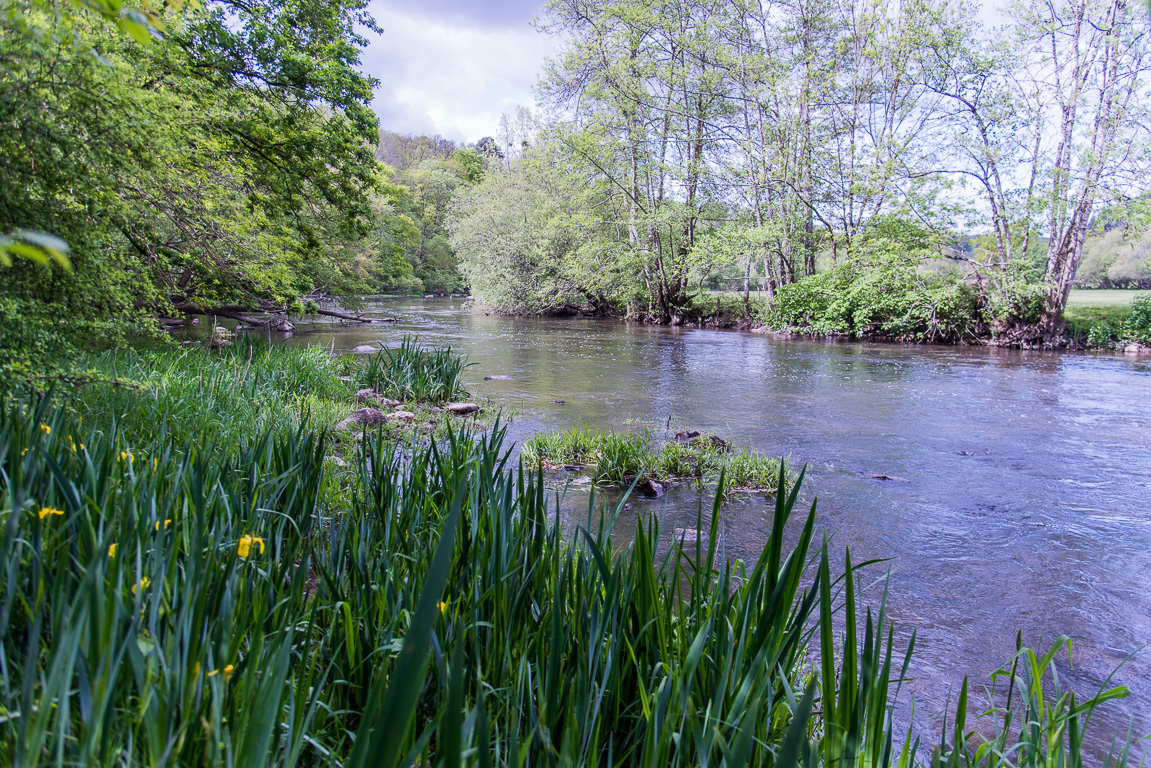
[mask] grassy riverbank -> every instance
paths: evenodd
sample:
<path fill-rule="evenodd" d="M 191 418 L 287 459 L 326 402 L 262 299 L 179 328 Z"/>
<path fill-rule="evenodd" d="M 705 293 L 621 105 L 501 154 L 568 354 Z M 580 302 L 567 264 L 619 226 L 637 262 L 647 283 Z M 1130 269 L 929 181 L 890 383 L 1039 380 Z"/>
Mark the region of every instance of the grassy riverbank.
<path fill-rule="evenodd" d="M 817 543 L 815 511 L 795 509 L 799 484 L 780 471 L 770 538 L 756 563 L 726 562 L 718 556 L 721 488 L 709 516 L 713 527 L 692 543 L 664 549 L 656 522 L 641 521 L 627 550 L 613 548 L 611 533 L 619 507 L 595 512 L 576 530 L 560 528 L 539 471 L 513 467 L 498 424 L 483 433 L 456 430 L 473 420 L 450 419 L 435 436 L 380 427 L 357 441 L 323 429 L 343 418 L 365 362 L 313 349 L 231 349 L 220 352 L 122 353 L 97 362 L 96 369 L 133 380 L 135 386 L 91 385 L 59 405 L 6 403 L 0 416 L 0 744 L 4 764 L 331 766 L 580 765 L 912 765 L 932 759 L 914 738 L 895 743 L 890 706 L 907 672 L 911 649 L 895 648 L 881 602 L 865 613 L 854 591 L 860 565 L 836 575 L 827 543 Z M 968 726 L 966 692 L 940 755 L 947 764 L 987 766 L 1080 756 L 1082 730 L 1097 700 L 1050 699 L 1041 689 L 1052 658 L 1021 654 L 1012 674 L 1019 687 L 1009 728 L 1000 713 Z"/>

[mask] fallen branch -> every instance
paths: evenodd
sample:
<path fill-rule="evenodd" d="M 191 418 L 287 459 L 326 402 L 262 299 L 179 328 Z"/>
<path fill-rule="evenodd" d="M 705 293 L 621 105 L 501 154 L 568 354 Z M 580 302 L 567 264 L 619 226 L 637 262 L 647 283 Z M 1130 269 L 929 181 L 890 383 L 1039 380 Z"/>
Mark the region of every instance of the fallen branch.
<path fill-rule="evenodd" d="M 351 321 L 363 323 L 370 323 L 375 321 L 372 318 L 368 318 L 361 315 L 356 315 L 335 310 L 319 309 L 314 311 L 321 315 L 330 316 Z"/>

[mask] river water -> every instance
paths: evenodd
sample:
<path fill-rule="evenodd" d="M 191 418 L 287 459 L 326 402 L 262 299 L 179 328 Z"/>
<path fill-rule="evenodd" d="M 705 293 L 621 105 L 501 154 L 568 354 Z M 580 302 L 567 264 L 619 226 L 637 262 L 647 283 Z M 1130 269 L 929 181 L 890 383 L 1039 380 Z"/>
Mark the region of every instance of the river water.
<path fill-rule="evenodd" d="M 1136 734 L 1151 734 L 1151 649 L 1139 650 L 1151 641 L 1151 360 L 1010 350 L 781 340 L 749 333 L 647 326 L 588 319 L 516 319 L 471 312 L 460 299 L 391 300 L 370 306 L 367 314 L 398 316 L 398 324 L 304 326 L 290 341 L 349 349 L 363 343 L 397 344 L 406 332 L 470 355 L 467 389 L 516 409 L 509 435 L 519 442 L 537 430 L 587 423 L 620 428 L 699 429 L 809 467 L 805 491 L 837 553 L 850 546 L 853 559 L 893 558 L 870 569 L 869 583 L 890 572 L 888 610 L 904 643 L 912 628 L 919 630 L 909 689 L 915 700 L 914 718 L 928 743 L 939 736 L 935 717 L 944 709 L 949 687 L 971 674 L 973 692 L 989 683 L 989 674 L 1012 655 L 1017 630 L 1031 647 L 1044 650 L 1063 633 L 1074 639 L 1074 668 L 1059 664 L 1060 680 L 1085 698 L 1118 667 L 1112 683 L 1129 686 L 1131 697 L 1103 708 L 1095 722 L 1097 744 L 1133 724 Z M 724 540 L 729 555 L 755 561 L 770 528 L 770 500 L 754 495 L 728 504 L 722 516 Z M 633 506 L 634 515 L 661 514 L 667 527 L 694 520 L 699 495 L 685 488 Z M 881 598 L 882 582 L 865 593 L 872 606 Z M 906 696 L 899 715 L 912 717 Z M 871 479 L 875 473 L 909 481 Z"/>

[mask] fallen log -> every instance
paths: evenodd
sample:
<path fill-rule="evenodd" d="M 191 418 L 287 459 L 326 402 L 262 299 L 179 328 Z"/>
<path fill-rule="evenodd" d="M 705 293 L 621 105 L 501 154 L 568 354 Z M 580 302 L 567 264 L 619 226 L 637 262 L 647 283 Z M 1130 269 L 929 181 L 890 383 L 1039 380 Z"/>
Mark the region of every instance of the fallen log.
<path fill-rule="evenodd" d="M 368 318 L 361 315 L 356 315 L 335 310 L 321 309 L 316 309 L 316 313 L 321 315 L 334 317 L 351 321 L 363 323 L 370 323 L 375 321 L 371 318 Z"/>

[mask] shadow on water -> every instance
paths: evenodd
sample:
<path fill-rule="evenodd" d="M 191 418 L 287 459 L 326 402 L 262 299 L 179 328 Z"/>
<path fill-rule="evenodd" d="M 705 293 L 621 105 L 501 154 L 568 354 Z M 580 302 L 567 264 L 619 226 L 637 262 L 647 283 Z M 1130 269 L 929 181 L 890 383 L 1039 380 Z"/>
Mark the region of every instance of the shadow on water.
<path fill-rule="evenodd" d="M 1058 670 L 1077 691 L 1091 693 L 1128 654 L 1151 641 L 1151 363 L 1112 357 L 1003 350 L 777 340 L 747 333 L 657 327 L 584 319 L 515 319 L 468 312 L 461 300 L 393 300 L 370 307 L 369 312 L 396 313 L 400 323 L 364 326 L 310 325 L 285 343 L 330 345 L 343 350 L 367 343 L 396 344 L 408 332 L 454 347 L 477 363 L 465 373 L 470 391 L 516 407 L 509 435 L 519 443 L 536 431 L 588 422 L 605 426 L 703 429 L 764 452 L 809 463 L 808 494 L 818 494 L 822 522 L 834 535 L 835 550 L 850 546 L 856 560 L 891 557 L 890 613 L 905 636 L 916 626 L 920 635 L 914 668 L 915 719 L 921 723 L 943 709 L 949 688 L 968 673 L 976 686 L 1012 654 L 1017 629 L 1031 646 L 1045 649 L 1062 633 L 1075 639 L 1075 668 Z M 1097 737 L 1122 731 L 1133 721 L 1136 733 L 1151 733 L 1151 650 L 1124 664 L 1114 681 L 1131 687 L 1131 697 L 1100 712 Z M 754 560 L 771 524 L 767 499 L 751 496 L 728 505 L 723 514 L 725 545 L 732 556 Z M 693 523 L 699 493 L 679 488 L 661 500 L 636 502 L 623 530 L 652 511 L 662 516 L 665 528 Z M 586 498 L 575 488 L 566 502 L 584 519 Z M 870 474 L 897 476 L 910 482 L 871 479 Z"/>

